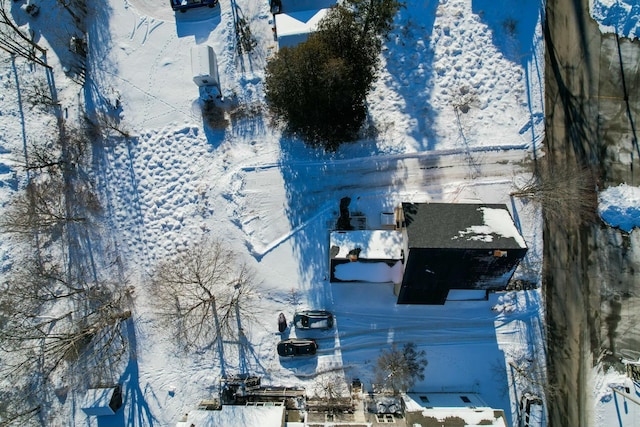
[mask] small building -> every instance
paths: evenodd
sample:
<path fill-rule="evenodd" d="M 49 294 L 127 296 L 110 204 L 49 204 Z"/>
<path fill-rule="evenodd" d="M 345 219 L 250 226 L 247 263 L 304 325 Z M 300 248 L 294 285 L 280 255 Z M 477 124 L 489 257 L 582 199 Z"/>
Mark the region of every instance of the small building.
<path fill-rule="evenodd" d="M 285 427 L 285 407 L 282 405 L 277 406 L 231 405 L 222 405 L 219 410 L 215 410 L 197 409 L 189 412 L 181 421 L 176 424 L 176 427 L 211 427 L 215 426 L 234 427 L 247 427 L 251 426 L 270 427 Z"/>
<path fill-rule="evenodd" d="M 402 218 L 399 224 L 402 231 L 405 262 L 402 283 L 397 291 L 399 304 L 444 304 L 450 289 L 491 290 L 505 290 L 520 261 L 526 254 L 527 248 L 505 204 L 402 203 Z"/>
<path fill-rule="evenodd" d="M 288 47 L 293 47 L 307 40 L 310 33 L 316 31 L 318 23 L 325 17 L 331 7 L 336 4 L 336 0 L 276 0 L 271 2 L 272 10 L 274 14 L 274 30 L 277 40 L 279 48 Z"/>
<path fill-rule="evenodd" d="M 353 230 L 351 231 L 334 231 L 330 233 L 330 282 L 348 282 L 352 281 L 382 283 L 402 283 L 402 267 L 403 253 L 401 232 L 393 230 Z"/>
<path fill-rule="evenodd" d="M 477 393 L 445 393 L 441 392 L 429 393 L 411 393 L 403 394 L 403 397 L 407 426 L 413 426 L 417 425 L 424 426 L 461 427 L 481 426 L 508 427 L 503 409 L 490 408 Z"/>
<path fill-rule="evenodd" d="M 210 86 L 220 88 L 218 69 L 215 53 L 212 47 L 208 45 L 198 45 L 191 48 L 191 64 L 193 80 L 196 85 L 200 87 L 206 87 Z"/>
<path fill-rule="evenodd" d="M 81 403 L 81 409 L 87 416 L 113 416 L 123 404 L 122 391 L 120 384 L 113 387 L 97 388 L 88 389 Z"/>

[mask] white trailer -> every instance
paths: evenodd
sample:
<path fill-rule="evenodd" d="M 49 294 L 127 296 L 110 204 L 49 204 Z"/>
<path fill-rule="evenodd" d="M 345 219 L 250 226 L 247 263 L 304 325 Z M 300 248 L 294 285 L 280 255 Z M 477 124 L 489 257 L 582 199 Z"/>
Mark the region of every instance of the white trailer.
<path fill-rule="evenodd" d="M 198 87 L 215 87 L 220 89 L 219 75 L 215 53 L 212 47 L 208 45 L 198 45 L 191 48 L 191 61 L 193 80 Z"/>

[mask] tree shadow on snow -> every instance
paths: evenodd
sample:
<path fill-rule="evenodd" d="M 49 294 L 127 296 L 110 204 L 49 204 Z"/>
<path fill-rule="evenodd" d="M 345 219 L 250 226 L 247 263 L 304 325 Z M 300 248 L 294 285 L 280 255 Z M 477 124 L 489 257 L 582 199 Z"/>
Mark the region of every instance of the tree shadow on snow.
<path fill-rule="evenodd" d="M 69 3 L 68 8 L 63 7 L 61 2 L 53 1 L 33 2 L 40 6 L 40 10 L 37 16 L 33 17 L 26 13 L 25 8 L 27 4 L 23 1 L 12 1 L 11 6 L 11 13 L 14 20 L 19 27 L 28 23 L 33 40 L 38 43 L 45 38 L 49 46 L 59 60 L 65 73 L 79 83 L 83 83 L 87 58 L 92 56 L 102 63 L 106 56 L 104 53 L 111 48 L 111 38 L 109 30 L 109 22 L 112 11 L 108 4 L 104 2 L 94 5 L 90 3 Z M 53 21 L 57 25 L 50 25 Z"/>
<path fill-rule="evenodd" d="M 429 0 L 425 2 L 412 1 L 406 8 L 401 8 L 394 22 L 394 28 L 388 36 L 383 48 L 383 52 L 389 77 L 385 82 L 386 86 L 397 95 L 401 96 L 404 102 L 398 102 L 402 111 L 416 122 L 411 136 L 420 144 L 416 147 L 419 151 L 435 149 L 437 140 L 432 128 L 435 113 L 430 104 L 432 82 L 434 54 L 430 44 L 438 1 Z M 380 123 L 378 132 L 384 132 L 385 123 Z"/>
<path fill-rule="evenodd" d="M 542 107 L 544 103 L 544 71 L 545 63 L 544 50 L 538 48 L 542 43 L 542 35 L 536 32 L 536 28 L 540 25 L 544 12 L 542 3 L 536 0 L 525 0 L 515 3 L 508 0 L 472 0 L 472 11 L 491 29 L 493 37 L 493 43 L 508 60 L 523 67 L 526 79 L 527 103 L 530 113 L 530 121 L 520 129 L 520 135 L 529 134 L 534 156 L 537 154 L 537 146 L 542 143 L 544 136 L 543 132 L 537 133 L 544 118 Z M 537 95 L 541 99 L 533 99 Z M 534 105 L 539 107 L 534 111 Z"/>
<path fill-rule="evenodd" d="M 211 32 L 221 23 L 221 16 L 220 5 L 213 8 L 201 7 L 186 10 L 183 12 L 177 11 L 175 14 L 176 29 L 178 37 L 185 37 L 194 36 L 196 44 L 202 43 L 207 41 Z"/>
<path fill-rule="evenodd" d="M 139 369 L 137 359 L 137 342 L 134 322 L 132 318 L 126 319 L 126 327 L 129 344 L 129 360 L 127 366 L 120 379 L 119 383 L 123 385 L 123 407 L 124 417 L 128 426 L 147 426 L 151 427 L 157 425 L 158 421 L 151 412 L 147 400 L 148 394 L 153 398 L 157 400 L 155 395 L 146 386 L 144 390 L 140 388 L 139 377 Z"/>
<path fill-rule="evenodd" d="M 536 27 L 541 16 L 541 2 L 537 0 L 523 0 L 516 2 L 508 0 L 472 0 L 472 10 L 484 22 L 488 25 L 492 32 L 494 45 L 499 48 L 503 55 L 512 62 L 526 66 L 533 53 Z"/>

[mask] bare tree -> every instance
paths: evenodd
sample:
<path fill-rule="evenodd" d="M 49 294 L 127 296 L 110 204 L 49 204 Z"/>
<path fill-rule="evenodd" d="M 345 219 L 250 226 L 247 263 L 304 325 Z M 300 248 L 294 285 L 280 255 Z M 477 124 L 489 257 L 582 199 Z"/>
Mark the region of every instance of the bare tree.
<path fill-rule="evenodd" d="M 33 425 L 32 421 L 42 409 L 39 393 L 34 393 L 32 385 L 28 384 L 26 385 L 13 383 L 11 388 L 3 391 L 3 397 L 0 401 L 0 426 L 18 425 L 23 426 Z"/>
<path fill-rule="evenodd" d="M 394 394 L 407 391 L 419 380 L 424 380 L 424 370 L 428 363 L 425 350 L 417 350 L 415 343 L 407 343 L 400 349 L 394 344 L 391 349 L 381 351 L 380 355 L 377 360 L 375 375 L 377 385 L 383 389 L 388 390 L 392 390 Z"/>
<path fill-rule="evenodd" d="M 592 172 L 589 168 L 574 164 L 570 164 L 557 167 L 547 162 L 541 164 L 537 171 L 529 181 L 523 184 L 516 184 L 516 191 L 512 192 L 511 196 L 529 199 L 541 205 L 546 219 L 563 223 L 580 224 L 585 221 L 591 220 L 596 216 L 597 202 L 596 183 Z"/>
<path fill-rule="evenodd" d="M 96 367 L 119 360 L 126 348 L 126 340 L 121 331 L 121 322 L 132 315 L 126 308 L 127 302 L 123 284 L 104 281 L 84 281 L 81 276 L 71 278 L 57 264 L 40 259 L 11 271 L 0 292 L 0 319 L 2 326 L 0 333 L 0 341 L 3 350 L 13 355 L 3 367 L 13 374 L 40 372 L 45 379 L 60 367 L 80 361 L 85 361 Z"/>
<path fill-rule="evenodd" d="M 38 51 L 41 55 L 46 57 L 46 50 L 38 45 L 29 34 L 25 34 L 11 18 L 7 12 L 5 0 L 0 0 L 0 49 L 4 50 L 12 55 L 17 55 L 39 64 L 47 68 L 52 69 L 45 61 L 38 56 Z"/>
<path fill-rule="evenodd" d="M 237 316 L 250 317 L 251 313 L 249 304 L 254 294 L 253 290 L 255 273 L 248 265 L 240 260 L 238 254 L 228 249 L 222 241 L 203 238 L 173 258 L 160 263 L 152 274 L 153 287 L 159 313 L 163 320 L 177 329 L 177 338 L 187 347 L 209 346 L 217 342 L 220 359 L 224 369 L 224 359 L 223 338 L 234 339 L 237 335 Z"/>
<path fill-rule="evenodd" d="M 353 405 L 348 387 L 345 380 L 344 375 L 334 372 L 327 372 L 317 377 L 314 383 L 313 392 L 313 396 L 307 401 L 307 405 L 310 410 L 318 412 L 341 413 L 345 411 L 349 411 L 353 409 Z"/>
<path fill-rule="evenodd" d="M 315 397 L 329 401 L 334 401 L 345 397 L 349 397 L 349 390 L 344 378 L 345 377 L 335 373 L 325 373 L 316 378 L 314 385 L 314 393 Z"/>
<path fill-rule="evenodd" d="M 31 235 L 36 232 L 50 239 L 55 239 L 62 231 L 65 224 L 72 222 L 85 222 L 85 217 L 68 215 L 65 203 L 63 188 L 64 184 L 61 176 L 44 175 L 28 184 L 24 193 L 17 194 L 10 203 L 5 214 L 0 220 L 0 229 L 4 232 Z"/>

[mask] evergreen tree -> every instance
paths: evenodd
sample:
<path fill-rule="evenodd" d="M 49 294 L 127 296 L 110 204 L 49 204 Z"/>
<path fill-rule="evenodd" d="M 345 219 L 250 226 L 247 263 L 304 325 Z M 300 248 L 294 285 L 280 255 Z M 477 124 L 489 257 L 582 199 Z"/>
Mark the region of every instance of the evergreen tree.
<path fill-rule="evenodd" d="M 400 6 L 399 2 L 388 0 L 355 0 L 344 5 L 335 6 L 319 24 L 318 31 L 310 35 L 307 41 L 293 48 L 283 48 L 266 67 L 266 95 L 271 111 L 281 120 L 286 122 L 288 131 L 313 144 L 321 144 L 329 150 L 335 150 L 341 142 L 355 139 L 366 116 L 366 96 L 375 78 L 381 46 L 381 38 L 390 30 L 393 17 Z M 378 7 L 385 9 L 377 11 Z"/>

